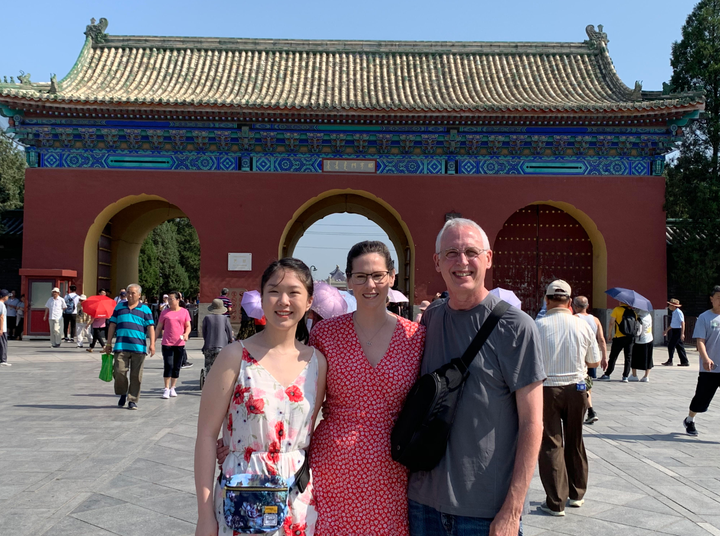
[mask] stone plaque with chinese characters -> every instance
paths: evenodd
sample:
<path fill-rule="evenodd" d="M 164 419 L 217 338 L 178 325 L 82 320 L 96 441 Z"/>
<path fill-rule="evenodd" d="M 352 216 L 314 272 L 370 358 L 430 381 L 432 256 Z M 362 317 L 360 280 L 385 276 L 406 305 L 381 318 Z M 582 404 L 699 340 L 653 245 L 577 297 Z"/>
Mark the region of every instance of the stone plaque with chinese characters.
<path fill-rule="evenodd" d="M 377 173 L 377 161 L 372 159 L 323 159 L 322 164 L 322 172 L 353 173 Z"/>
<path fill-rule="evenodd" d="M 252 253 L 228 253 L 228 271 L 252 271 Z"/>

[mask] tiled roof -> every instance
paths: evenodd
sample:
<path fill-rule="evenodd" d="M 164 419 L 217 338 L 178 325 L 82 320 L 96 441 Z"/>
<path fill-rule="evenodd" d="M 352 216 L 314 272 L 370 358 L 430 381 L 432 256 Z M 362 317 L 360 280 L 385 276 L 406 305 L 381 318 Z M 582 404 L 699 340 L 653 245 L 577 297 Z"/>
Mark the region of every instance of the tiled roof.
<path fill-rule="evenodd" d="M 105 108 L 109 105 L 171 105 L 189 107 L 224 107 L 236 110 L 354 111 L 359 113 L 432 112 L 640 112 L 692 106 L 699 109 L 704 101 L 701 93 L 665 95 L 626 86 L 618 77 L 607 50 L 607 35 L 588 26 L 588 41 L 576 43 L 404 42 L 271 40 L 108 36 L 102 32 L 105 27 L 88 26 L 88 39 L 75 66 L 63 81 L 53 84 L 0 84 L 0 100 L 4 97 L 53 105 L 95 104 Z"/>

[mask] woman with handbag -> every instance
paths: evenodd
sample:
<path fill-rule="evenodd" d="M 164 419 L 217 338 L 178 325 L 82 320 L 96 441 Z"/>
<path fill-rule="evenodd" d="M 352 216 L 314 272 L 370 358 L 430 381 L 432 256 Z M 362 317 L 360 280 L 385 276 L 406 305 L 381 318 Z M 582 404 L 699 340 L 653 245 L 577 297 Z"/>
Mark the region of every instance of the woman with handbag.
<path fill-rule="evenodd" d="M 309 268 L 298 259 L 286 258 L 273 262 L 263 273 L 261 284 L 262 305 L 267 321 L 263 331 L 243 341 L 237 341 L 221 350 L 209 373 L 202 394 L 195 451 L 195 477 L 198 506 L 197 536 L 246 534 L 313 535 L 317 518 L 306 455 L 317 414 L 325 394 L 326 360 L 320 352 L 303 344 L 307 339 L 305 316 L 312 302 L 313 284 Z M 222 443 L 230 449 L 212 495 L 216 450 L 216 439 L 222 427 Z"/>
<path fill-rule="evenodd" d="M 408 536 L 407 494 L 407 469 L 391 459 L 390 436 L 393 425 L 411 388 L 418 377 L 424 343 L 425 327 L 390 313 L 386 310 L 386 299 L 395 277 L 393 262 L 387 247 L 382 242 L 366 241 L 355 245 L 348 254 L 346 270 L 348 284 L 358 302 L 356 312 L 321 321 L 313 328 L 309 343 L 325 355 L 328 363 L 327 398 L 323 407 L 323 419 L 313 435 L 311 462 L 318 519 L 315 536 L 347 534 Z"/>

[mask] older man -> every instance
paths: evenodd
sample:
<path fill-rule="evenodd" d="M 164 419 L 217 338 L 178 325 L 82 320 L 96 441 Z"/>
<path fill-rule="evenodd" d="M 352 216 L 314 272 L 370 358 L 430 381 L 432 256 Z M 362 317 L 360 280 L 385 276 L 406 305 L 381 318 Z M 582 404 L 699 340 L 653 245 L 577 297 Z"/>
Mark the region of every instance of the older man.
<path fill-rule="evenodd" d="M 583 296 L 576 296 L 572 302 L 572 308 L 576 316 L 587 323 L 595 335 L 601 355 L 601 368 L 605 369 L 608 365 L 607 348 L 603 328 L 598 318 L 588 313 L 589 303 L 588 297 Z M 584 424 L 592 424 L 600 420 L 592 405 L 592 398 L 591 393 L 592 381 L 591 379 L 587 389 L 588 401 L 587 418 Z M 597 369 L 593 367 L 588 367 L 588 374 L 590 378 L 595 379 Z"/>
<path fill-rule="evenodd" d="M 49 320 L 49 325 L 51 345 L 54 349 L 60 347 L 62 340 L 62 330 L 63 314 L 66 306 L 65 301 L 60 295 L 60 289 L 56 287 L 51 290 L 51 296 L 47 301 L 45 305 L 44 321 Z"/>
<path fill-rule="evenodd" d="M 528 511 L 526 496 L 536 463 L 542 434 L 542 383 L 545 378 L 537 330 L 532 319 L 519 309 L 511 308 L 502 318 L 473 362 L 458 406 L 445 457 L 432 471 L 413 473 L 410 477 L 408 493 L 409 501 L 410 535 L 415 536 L 445 534 L 483 536 L 517 536 L 520 532 L 520 517 Z M 438 235 L 434 261 L 447 286 L 448 298 L 434 301 L 426 310 L 420 322 L 428 328 L 421 373 L 427 373 L 462 355 L 499 299 L 489 293 L 484 284 L 486 271 L 492 266 L 492 254 L 486 234 L 475 222 L 467 219 L 453 219 L 448 221 Z"/>
<path fill-rule="evenodd" d="M 148 306 L 140 302 L 142 291 L 141 287 L 135 283 L 127 286 L 127 301 L 122 301 L 117 304 L 112 316 L 108 321 L 109 326 L 108 335 L 105 351 L 111 354 L 113 350 L 112 339 L 116 333 L 114 368 L 114 382 L 115 394 L 120 395 L 118 406 L 122 408 L 129 399 L 128 409 L 134 410 L 138 409 L 137 404 L 140 394 L 144 360 L 146 356 L 146 339 L 150 338 L 149 349 L 150 356 L 155 354 L 155 333 L 153 317 Z M 130 374 L 130 380 L 128 385 L 128 370 Z"/>
<path fill-rule="evenodd" d="M 540 476 L 546 493 L 546 501 L 539 507 L 541 511 L 554 516 L 564 516 L 566 500 L 572 508 L 582 506 L 587 487 L 588 467 L 582 434 L 587 402 L 587 386 L 585 382 L 588 367 L 597 367 L 600 363 L 600 355 L 595 335 L 588 323 L 573 315 L 570 307 L 571 299 L 571 286 L 563 280 L 556 280 L 546 288 L 547 315 L 536 321 L 542 341 L 545 370 L 548 376 L 543 389 L 543 418 L 544 428 L 539 459 Z"/>

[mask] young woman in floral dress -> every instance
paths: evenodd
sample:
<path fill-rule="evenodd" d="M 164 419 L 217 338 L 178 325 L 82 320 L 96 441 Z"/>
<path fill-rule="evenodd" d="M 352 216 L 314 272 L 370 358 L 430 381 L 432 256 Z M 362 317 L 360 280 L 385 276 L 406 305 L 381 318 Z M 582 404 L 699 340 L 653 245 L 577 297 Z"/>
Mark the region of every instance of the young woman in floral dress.
<path fill-rule="evenodd" d="M 424 343 L 425 327 L 389 313 L 386 308 L 386 299 L 395 277 L 393 262 L 387 247 L 381 242 L 368 241 L 357 244 L 349 251 L 346 270 L 349 284 L 357 301 L 357 312 L 322 321 L 311 331 L 310 344 L 325 354 L 328 363 L 327 398 L 323 406 L 323 419 L 314 433 L 311 451 L 311 464 L 317 512 L 316 536 L 354 535 L 371 536 L 408 536 L 407 491 L 407 470 L 391 459 L 390 433 L 409 391 L 418 377 Z"/>
<path fill-rule="evenodd" d="M 222 443 L 230 449 L 222 464 L 222 473 L 227 476 L 238 474 L 280 475 L 287 479 L 293 476 L 303 464 L 317 414 L 324 396 L 327 365 L 322 353 L 295 339 L 303 330 L 306 338 L 305 315 L 312 302 L 313 284 L 310 269 L 299 260 L 286 258 L 272 263 L 262 276 L 261 287 L 263 309 L 267 320 L 265 330 L 243 341 L 236 342 L 224 348 L 218 356 L 207 378 L 202 394 L 195 451 L 195 477 L 198 507 L 197 536 L 233 535 L 233 530 L 226 526 L 223 509 L 222 490 L 218 484 L 212 497 L 216 454 L 216 441 L 222 426 Z M 317 518 L 311 481 L 301 494 L 296 487 L 291 490 L 288 500 L 288 514 L 277 535 L 312 536 Z"/>

